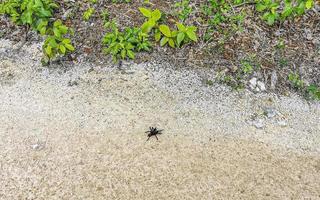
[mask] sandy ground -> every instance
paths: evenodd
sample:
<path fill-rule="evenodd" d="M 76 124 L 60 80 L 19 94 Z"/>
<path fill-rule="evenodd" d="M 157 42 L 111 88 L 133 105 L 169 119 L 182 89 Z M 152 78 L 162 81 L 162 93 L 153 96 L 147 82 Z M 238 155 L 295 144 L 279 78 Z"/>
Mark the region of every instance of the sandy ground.
<path fill-rule="evenodd" d="M 214 75 L 204 69 L 176 69 L 163 63 L 133 64 L 125 63 L 122 69 L 102 64 L 81 63 L 71 67 L 60 66 L 44 68 L 39 64 L 39 45 L 27 46 L 17 52 L 10 42 L 1 40 L 0 45 L 0 121 L 0 199 L 320 199 L 320 104 L 313 102 L 309 103 L 296 96 L 286 97 L 279 97 L 269 94 L 235 93 L 220 85 L 209 86 L 204 83 L 204 79 L 211 79 Z M 165 129 L 158 142 L 154 137 L 148 141 L 145 132 L 150 125 Z M 278 114 L 269 118 L 263 115 L 264 107 L 273 107 Z M 256 128 L 252 123 L 258 120 L 262 122 L 263 128 Z"/>

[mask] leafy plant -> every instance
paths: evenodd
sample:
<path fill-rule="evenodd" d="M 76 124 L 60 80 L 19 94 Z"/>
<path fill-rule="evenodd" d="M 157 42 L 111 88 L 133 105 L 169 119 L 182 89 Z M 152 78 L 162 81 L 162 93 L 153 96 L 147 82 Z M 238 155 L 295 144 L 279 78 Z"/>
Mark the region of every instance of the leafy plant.
<path fill-rule="evenodd" d="M 320 87 L 317 87 L 317 86 L 313 84 L 307 87 L 307 92 L 309 96 L 313 99 L 319 100 L 320 102 Z"/>
<path fill-rule="evenodd" d="M 266 21 L 270 25 L 274 24 L 274 23 L 279 17 L 280 16 L 277 10 L 280 6 L 279 2 L 275 2 L 272 0 L 259 0 L 256 5 L 256 8 L 258 12 L 264 12 L 263 16 L 262 14 L 262 19 Z"/>
<path fill-rule="evenodd" d="M 160 46 L 164 46 L 165 45 L 168 43 L 170 47 L 174 48 L 177 47 L 175 46 L 180 47 L 182 43 L 186 43 L 190 41 L 191 40 L 195 42 L 197 42 L 197 37 L 196 32 L 197 28 L 193 26 L 184 26 L 183 24 L 179 23 L 177 23 L 178 31 L 177 30 L 173 30 L 171 31 L 169 27 L 166 25 L 160 25 L 159 28 L 160 31 L 163 35 L 161 40 L 160 41 Z"/>
<path fill-rule="evenodd" d="M 178 30 L 171 30 L 170 27 L 164 24 L 159 25 L 158 22 L 161 18 L 162 14 L 160 10 L 156 9 L 152 11 L 152 10 L 145 8 L 140 7 L 139 9 L 142 14 L 147 18 L 147 22 L 146 20 L 141 27 L 142 31 L 149 34 L 153 29 L 154 31 L 154 37 L 156 42 L 160 42 L 160 46 L 164 46 L 168 43 L 170 47 L 175 48 L 176 46 L 179 47 L 182 43 L 186 43 L 190 41 L 191 40 L 197 42 L 197 37 L 196 32 L 197 28 L 193 26 L 185 26 L 181 23 L 177 23 Z"/>
<path fill-rule="evenodd" d="M 86 21 L 88 21 L 95 11 L 95 9 L 90 7 L 90 8 L 87 9 L 83 14 L 83 19 Z"/>
<path fill-rule="evenodd" d="M 249 75 L 253 73 L 254 69 L 252 65 L 248 62 L 246 61 L 242 61 L 241 70 L 242 74 L 247 75 Z"/>
<path fill-rule="evenodd" d="M 177 23 L 178 31 L 176 42 L 179 48 L 182 43 L 186 43 L 191 40 L 195 42 L 197 42 L 198 38 L 196 33 L 197 29 L 195 26 L 184 26 L 183 24 L 179 23 Z"/>
<path fill-rule="evenodd" d="M 163 35 L 162 39 L 160 41 L 160 46 L 163 46 L 167 44 L 168 43 L 173 49 L 175 46 L 175 40 L 178 33 L 177 31 L 171 31 L 169 27 L 166 25 L 161 25 L 160 24 L 159 29 Z"/>
<path fill-rule="evenodd" d="M 258 12 L 262 12 L 263 13 L 262 18 L 264 20 L 268 23 L 266 24 L 272 25 L 278 20 L 282 21 L 288 18 L 288 17 L 292 17 L 299 16 L 305 13 L 305 11 L 310 9 L 312 8 L 314 4 L 314 0 L 284 0 L 284 5 L 282 8 L 280 0 L 256 0 L 256 8 Z"/>
<path fill-rule="evenodd" d="M 101 16 L 103 20 L 104 24 L 108 22 L 110 18 L 110 15 L 108 11 L 107 10 L 103 10 L 105 11 L 102 11 Z"/>
<path fill-rule="evenodd" d="M 227 20 L 226 13 L 231 9 L 230 5 L 225 1 L 227 0 L 208 0 L 206 4 L 202 5 L 202 12 L 205 16 L 209 16 L 208 21 L 209 24 L 213 26 L 216 26 L 223 22 L 224 22 Z"/>
<path fill-rule="evenodd" d="M 288 75 L 288 79 L 294 88 L 299 89 L 303 89 L 305 85 L 303 81 L 297 73 L 291 73 Z"/>
<path fill-rule="evenodd" d="M 141 28 L 144 33 L 148 33 L 156 26 L 158 21 L 160 20 L 161 16 L 161 11 L 157 9 L 153 10 L 153 11 L 146 8 L 140 7 L 139 10 L 147 19 L 147 21 L 142 24 Z"/>
<path fill-rule="evenodd" d="M 53 58 L 54 58 L 59 54 L 64 56 L 67 52 L 71 52 L 75 50 L 72 44 L 71 45 L 71 40 L 67 38 L 65 38 L 65 35 L 69 33 L 70 29 L 64 25 L 63 25 L 61 20 L 58 20 L 54 22 L 52 27 L 47 28 L 45 23 L 44 25 L 39 27 L 42 35 L 47 35 L 43 47 L 44 52 L 46 56 L 49 61 Z"/>
<path fill-rule="evenodd" d="M 27 32 L 31 27 L 33 30 L 37 30 L 38 25 L 41 23 L 48 22 L 49 20 L 53 15 L 53 10 L 59 7 L 54 2 L 50 0 L 7 0 L 0 4 L 0 14 L 4 14 L 8 15 L 15 24 L 20 25 L 26 26 Z"/>
<path fill-rule="evenodd" d="M 192 11 L 192 7 L 190 7 L 190 0 L 182 0 L 180 1 L 176 3 L 175 2 L 175 7 L 177 10 L 177 14 L 179 18 L 181 21 L 185 21 L 188 18 Z"/>
<path fill-rule="evenodd" d="M 104 36 L 102 43 L 107 47 L 105 49 L 104 47 L 104 52 L 112 55 L 114 61 L 117 61 L 119 59 L 123 59 L 127 58 L 134 59 L 135 57 L 135 52 L 144 51 L 149 51 L 151 45 L 148 39 L 148 35 L 145 33 L 139 28 L 126 28 L 122 33 L 113 23 L 112 27 L 112 31 Z"/>
<path fill-rule="evenodd" d="M 307 86 L 304 82 L 300 77 L 298 74 L 294 73 L 290 73 L 288 76 L 288 78 L 292 86 L 296 89 L 297 89 L 303 93 L 304 93 L 306 98 L 308 99 L 312 99 L 319 100 L 320 102 L 320 87 L 316 86 L 318 85 L 312 84 Z"/>
<path fill-rule="evenodd" d="M 206 24 L 207 28 L 202 38 L 206 41 L 210 41 L 214 39 L 212 36 L 215 32 L 221 32 L 224 36 L 226 38 L 233 33 L 235 33 L 241 30 L 241 25 L 244 21 L 245 15 L 244 11 L 237 12 L 232 8 L 236 5 L 231 5 L 236 4 L 242 3 L 242 0 L 209 0 L 204 3 L 200 5 L 202 14 L 201 17 L 202 23 Z"/>
<path fill-rule="evenodd" d="M 217 77 L 216 78 L 218 82 L 223 83 L 229 86 L 233 89 L 236 90 L 240 90 L 244 88 L 245 87 L 245 83 L 244 82 L 239 75 L 235 76 L 231 74 L 228 74 L 224 71 L 220 71 L 222 72 L 219 72 Z"/>
<path fill-rule="evenodd" d="M 42 49 L 43 47 L 44 54 L 47 60 L 49 61 L 54 58 L 59 54 L 64 55 L 68 52 L 74 51 L 74 48 L 71 43 L 71 40 L 64 36 L 70 32 L 69 28 L 62 24 L 61 20 L 52 21 L 53 13 L 54 9 L 58 8 L 57 4 L 50 0 L 9 0 L 0 4 L 0 14 L 4 14 L 9 15 L 11 19 L 15 24 L 20 25 L 26 26 L 26 35 L 30 28 L 44 36 L 45 36 L 45 40 Z"/>

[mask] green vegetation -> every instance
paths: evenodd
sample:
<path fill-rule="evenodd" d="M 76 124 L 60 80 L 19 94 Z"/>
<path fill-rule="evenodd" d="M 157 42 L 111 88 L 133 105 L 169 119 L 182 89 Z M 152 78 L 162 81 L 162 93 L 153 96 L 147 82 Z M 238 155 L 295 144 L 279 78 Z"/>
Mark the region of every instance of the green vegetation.
<path fill-rule="evenodd" d="M 144 51 L 149 51 L 151 45 L 148 39 L 148 35 L 145 33 L 139 28 L 127 28 L 122 32 L 120 32 L 118 28 L 115 24 L 111 24 L 111 32 L 106 34 L 103 39 L 103 45 L 107 47 L 105 49 L 104 47 L 104 52 L 112 55 L 114 61 L 117 61 L 119 59 L 123 59 L 127 58 L 134 59 L 135 57 L 135 52 Z"/>
<path fill-rule="evenodd" d="M 115 60 L 128 58 L 133 60 L 135 56 L 135 52 L 144 51 L 149 51 L 151 47 L 151 43 L 149 42 L 149 38 L 152 34 L 156 42 L 160 41 L 160 46 L 164 46 L 168 43 L 170 47 L 175 48 L 187 43 L 191 41 L 197 42 L 197 37 L 196 32 L 197 28 L 193 26 L 185 26 L 181 23 L 177 23 L 178 30 L 170 30 L 169 26 L 163 24 L 159 25 L 158 23 L 161 18 L 161 12 L 157 9 L 152 11 L 146 8 L 139 8 L 140 11 L 147 19 L 140 27 L 130 28 L 127 27 L 123 32 L 119 31 L 119 28 L 114 24 L 107 23 L 107 26 L 110 25 L 111 29 L 104 37 L 102 42 L 105 47 L 104 52 L 112 55 L 114 62 Z"/>
<path fill-rule="evenodd" d="M 74 48 L 71 43 L 71 40 L 66 38 L 66 34 L 70 33 L 69 28 L 62 24 L 62 20 L 52 21 L 54 9 L 58 8 L 57 4 L 50 0 L 9 0 L 0 4 L 0 14 L 5 14 L 11 17 L 12 22 L 19 26 L 26 26 L 26 36 L 30 29 L 39 33 L 45 37 L 45 41 L 43 47 L 44 54 L 47 61 L 49 61 L 54 58 L 58 55 L 64 55 L 68 52 L 74 51 Z"/>
<path fill-rule="evenodd" d="M 262 13 L 262 19 L 266 21 L 269 25 L 273 25 L 276 21 L 282 21 L 290 17 L 300 16 L 305 13 L 305 11 L 313 7 L 314 1 L 312 0 L 287 0 L 283 1 L 277 0 L 278 1 L 270 0 L 256 0 L 256 7 L 257 11 Z M 282 2 L 284 3 L 284 7 L 280 7 Z"/>
<path fill-rule="evenodd" d="M 83 14 L 83 18 L 85 21 L 89 21 L 90 17 L 92 16 L 95 11 L 95 9 L 90 7 L 90 8 L 87 9 Z"/>
<path fill-rule="evenodd" d="M 0 4 L 0 14 L 5 14 L 9 16 L 13 23 L 19 26 L 25 26 L 28 32 L 31 27 L 32 30 L 41 31 L 38 28 L 39 24 L 48 23 L 53 14 L 54 9 L 58 8 L 57 4 L 50 0 L 9 0 Z"/>
<path fill-rule="evenodd" d="M 291 73 L 288 75 L 288 79 L 292 86 L 296 89 L 302 90 L 305 86 L 305 84 L 298 74 L 296 73 Z"/>
<path fill-rule="evenodd" d="M 236 6 L 240 3 L 242 3 L 242 0 L 235 0 L 230 2 L 226 0 L 208 0 L 207 2 L 201 5 L 202 23 L 208 27 L 202 38 L 206 41 L 210 41 L 215 38 L 212 38 L 212 35 L 215 31 L 222 32 L 227 38 L 231 32 L 229 31 L 235 32 L 241 29 L 241 25 L 243 22 L 246 14 L 244 11 L 239 13 L 234 12 L 234 6 Z M 220 26 L 223 25 L 223 28 Z"/>
<path fill-rule="evenodd" d="M 175 48 L 175 39 L 177 36 L 177 31 L 171 31 L 169 27 L 166 25 L 160 25 L 159 28 L 160 31 L 163 35 L 161 40 L 160 41 L 160 45 L 163 46 L 168 43 L 172 48 Z"/>
<path fill-rule="evenodd" d="M 180 48 L 181 44 L 185 44 L 191 41 L 197 42 L 198 39 L 196 33 L 197 28 L 193 26 L 187 26 L 187 27 L 180 23 L 175 24 L 178 28 L 178 30 L 175 30 L 171 31 L 170 28 L 166 25 L 160 25 L 159 28 L 160 31 L 163 35 L 161 40 L 160 41 L 160 45 L 163 46 L 167 43 L 168 43 L 170 47 L 175 48 L 176 46 Z"/>
<path fill-rule="evenodd" d="M 319 87 L 314 84 L 311 85 L 306 88 L 307 95 L 312 99 L 319 100 L 320 102 L 320 87 Z"/>
<path fill-rule="evenodd" d="M 100 15 L 104 23 L 104 24 L 108 23 L 110 19 L 110 15 L 108 11 L 106 10 L 105 10 L 100 14 L 102 15 Z"/>
<path fill-rule="evenodd" d="M 46 26 L 41 26 L 41 34 L 43 35 L 47 35 L 43 47 L 46 56 L 47 56 L 49 62 L 51 58 L 55 58 L 58 54 L 63 55 L 64 55 L 68 52 L 71 52 L 75 50 L 72 44 L 70 39 L 64 37 L 66 34 L 70 32 L 70 29 L 64 25 L 63 25 L 61 20 L 58 20 L 53 23 L 53 27 L 46 28 Z"/>
<path fill-rule="evenodd" d="M 161 13 L 160 11 L 156 9 L 157 10 L 152 11 L 146 8 L 139 8 L 140 12 L 147 18 L 147 22 L 146 20 L 140 28 L 144 31 L 142 32 L 150 33 L 154 28 L 154 37 L 156 42 L 160 41 L 160 46 L 164 46 L 168 43 L 170 47 L 175 48 L 175 47 L 179 47 L 183 44 L 185 44 L 191 41 L 197 42 L 198 39 L 196 34 L 197 28 L 193 26 L 186 26 L 181 23 L 177 23 L 176 25 L 178 29 L 179 30 L 171 30 L 169 26 L 165 24 L 163 24 L 159 25 L 158 22 L 161 18 Z"/>
<path fill-rule="evenodd" d="M 70 37 L 74 36 L 72 27 L 78 27 L 77 21 L 90 21 L 99 20 L 103 23 L 90 23 L 90 32 L 84 27 L 77 30 L 75 40 L 81 37 L 96 38 L 92 34 L 95 28 L 105 28 L 107 32 L 102 39 L 103 52 L 112 56 L 114 61 L 121 59 L 134 59 L 137 52 L 149 51 L 156 45 L 163 47 L 170 47 L 169 51 L 175 52 L 184 47 L 199 42 L 203 55 L 210 54 L 222 55 L 227 62 L 228 68 L 222 69 L 218 80 L 227 84 L 236 89 L 244 88 L 255 74 L 263 74 L 268 77 L 268 70 L 277 67 L 285 72 L 284 79 L 290 83 L 291 87 L 306 94 L 312 99 L 319 99 L 319 86 L 305 83 L 297 73 L 288 73 L 292 61 L 286 50 L 291 45 L 283 34 L 270 43 L 272 43 L 272 50 L 268 50 L 270 57 L 264 57 L 257 53 L 262 47 L 244 36 L 242 30 L 246 30 L 247 21 L 254 21 L 252 15 L 259 22 L 265 23 L 270 26 L 270 30 L 274 31 L 273 27 L 277 27 L 285 21 L 291 20 L 292 24 L 296 23 L 293 19 L 302 15 L 313 7 L 316 0 L 211 0 L 197 2 L 190 0 L 180 0 L 172 4 L 153 2 L 146 0 L 138 2 L 130 0 L 114 0 L 108 1 L 115 4 L 122 3 L 132 3 L 132 5 L 109 5 L 116 7 L 129 6 L 130 10 L 120 17 L 119 25 L 115 24 L 113 17 L 117 17 L 115 13 L 107 7 L 99 9 L 98 0 L 87 0 L 81 3 L 63 3 L 52 0 L 6 0 L 0 3 L 0 13 L 8 17 L 15 25 L 24 27 L 27 41 L 28 31 L 34 31 L 44 37 L 43 49 L 44 61 L 49 62 L 60 56 L 76 51 Z M 69 10 L 78 18 L 73 21 L 72 17 L 60 16 L 63 11 Z M 92 49 L 91 43 L 97 45 L 97 41 L 86 41 L 83 48 Z M 255 50 L 247 50 L 255 44 Z M 201 55 L 193 60 L 201 60 Z M 137 10 L 132 10 L 137 8 L 141 15 L 137 15 Z M 168 10 L 163 7 L 164 5 L 172 9 Z M 81 25 L 88 26 L 89 23 L 82 23 Z M 243 51 L 238 54 L 237 48 Z M 253 58 L 247 55 L 254 55 Z M 63 9 L 58 7 L 63 5 Z M 135 25 L 127 25 L 131 23 Z"/>
<path fill-rule="evenodd" d="M 158 28 L 158 21 L 159 21 L 161 17 L 161 13 L 160 10 L 156 9 L 152 11 L 146 8 L 144 8 L 140 7 L 139 9 L 143 16 L 147 18 L 147 22 L 146 20 L 142 25 L 141 28 L 144 33 L 149 33 L 154 27 Z"/>
<path fill-rule="evenodd" d="M 288 79 L 294 89 L 298 90 L 305 94 L 308 99 L 311 99 L 320 100 L 320 87 L 314 84 L 310 84 L 308 87 L 305 83 L 297 73 L 291 73 L 288 75 Z"/>
<path fill-rule="evenodd" d="M 175 2 L 175 6 L 177 13 L 177 15 L 182 22 L 186 20 L 192 12 L 193 11 L 191 6 L 190 5 L 190 0 L 182 0 L 180 1 L 176 3 Z"/>
<path fill-rule="evenodd" d="M 252 55 L 242 60 L 241 61 L 239 66 L 235 66 L 230 69 L 226 71 L 221 71 L 217 77 L 217 80 L 222 83 L 224 83 L 236 90 L 240 90 L 244 88 L 247 84 L 247 80 L 253 76 L 251 75 L 261 67 L 256 59 L 255 55 Z"/>

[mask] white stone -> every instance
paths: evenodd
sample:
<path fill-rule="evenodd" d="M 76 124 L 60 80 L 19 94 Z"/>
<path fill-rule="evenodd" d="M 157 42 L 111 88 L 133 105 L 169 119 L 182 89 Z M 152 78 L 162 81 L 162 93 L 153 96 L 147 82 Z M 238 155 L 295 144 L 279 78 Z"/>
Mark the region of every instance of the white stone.
<path fill-rule="evenodd" d="M 266 87 L 264 83 L 260 81 L 259 82 L 258 80 L 257 85 L 261 91 L 266 91 Z"/>

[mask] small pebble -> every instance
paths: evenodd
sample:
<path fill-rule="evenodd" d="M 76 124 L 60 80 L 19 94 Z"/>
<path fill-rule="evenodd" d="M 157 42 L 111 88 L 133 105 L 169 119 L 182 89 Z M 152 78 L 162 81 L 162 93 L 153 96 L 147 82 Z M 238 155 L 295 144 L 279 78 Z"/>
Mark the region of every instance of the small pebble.
<path fill-rule="evenodd" d="M 31 145 L 32 149 L 35 150 L 39 150 L 43 149 L 43 145 L 37 144 L 33 144 L 35 145 Z"/>
<path fill-rule="evenodd" d="M 254 121 L 252 121 L 252 125 L 256 127 L 258 129 L 262 129 L 265 125 L 262 119 L 258 119 Z"/>
<path fill-rule="evenodd" d="M 265 116 L 269 117 L 267 118 L 272 118 L 276 116 L 277 114 L 277 113 L 276 109 L 271 107 L 268 107 L 264 109 L 264 112 Z"/>
<path fill-rule="evenodd" d="M 286 127 L 287 126 L 287 122 L 283 120 L 279 121 L 278 120 L 278 125 L 282 127 Z"/>

